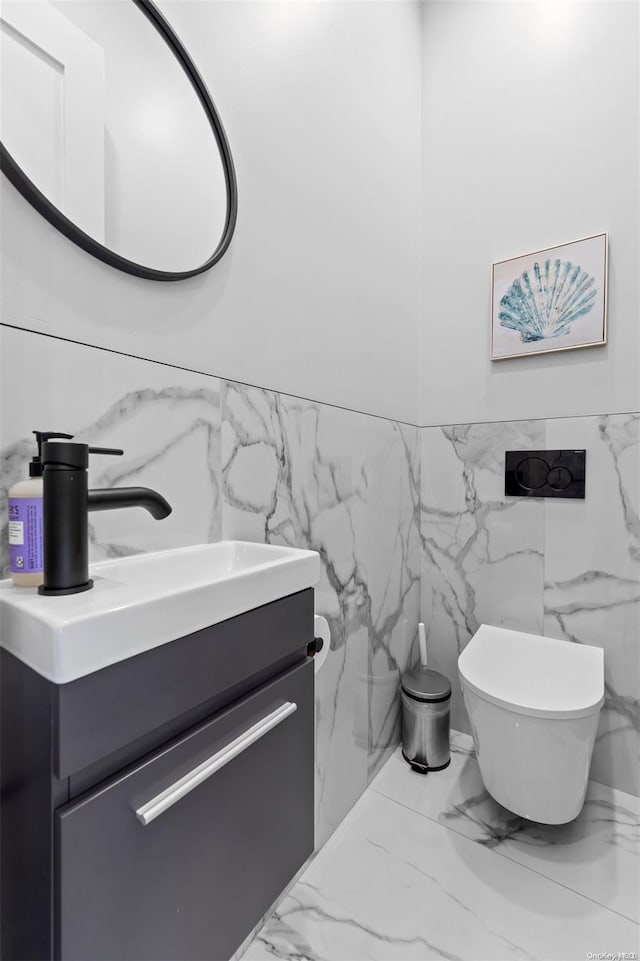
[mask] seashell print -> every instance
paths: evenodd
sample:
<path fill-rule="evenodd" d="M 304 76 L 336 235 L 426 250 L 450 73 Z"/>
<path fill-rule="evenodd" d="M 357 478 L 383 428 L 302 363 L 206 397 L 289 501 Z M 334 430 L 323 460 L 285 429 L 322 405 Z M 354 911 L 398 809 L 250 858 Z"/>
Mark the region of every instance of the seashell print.
<path fill-rule="evenodd" d="M 526 270 L 511 285 L 500 301 L 499 319 L 501 326 L 520 332 L 522 342 L 536 341 L 562 336 L 570 331 L 572 323 L 590 312 L 596 299 L 597 291 L 594 278 L 577 265 L 569 261 L 547 259 L 542 265 L 535 261 L 532 270 Z"/>

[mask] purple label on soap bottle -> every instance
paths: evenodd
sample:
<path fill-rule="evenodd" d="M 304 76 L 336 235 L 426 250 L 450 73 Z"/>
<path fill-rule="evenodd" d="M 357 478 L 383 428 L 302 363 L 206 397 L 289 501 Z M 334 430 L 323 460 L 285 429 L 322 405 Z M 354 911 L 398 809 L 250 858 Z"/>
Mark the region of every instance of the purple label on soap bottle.
<path fill-rule="evenodd" d="M 9 541 L 10 569 L 11 573 L 28 573 L 41 572 L 43 568 L 43 498 L 9 498 Z"/>

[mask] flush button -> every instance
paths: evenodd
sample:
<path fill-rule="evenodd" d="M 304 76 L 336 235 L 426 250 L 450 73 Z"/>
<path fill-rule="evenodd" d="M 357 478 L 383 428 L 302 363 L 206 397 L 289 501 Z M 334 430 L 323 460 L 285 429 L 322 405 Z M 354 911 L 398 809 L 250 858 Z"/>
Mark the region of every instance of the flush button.
<path fill-rule="evenodd" d="M 507 451 L 505 455 L 505 494 L 509 496 L 530 497 L 585 498 L 585 490 L 586 450 L 582 450 L 516 451 Z"/>
<path fill-rule="evenodd" d="M 547 476 L 546 482 L 555 490 L 560 491 L 566 490 L 573 481 L 573 477 L 571 473 L 567 468 L 560 466 L 552 467 Z"/>
<path fill-rule="evenodd" d="M 519 485 L 526 490 L 531 491 L 537 490 L 546 484 L 549 471 L 548 464 L 543 460 L 537 457 L 529 457 L 522 460 L 518 465 L 515 472 L 516 479 Z"/>

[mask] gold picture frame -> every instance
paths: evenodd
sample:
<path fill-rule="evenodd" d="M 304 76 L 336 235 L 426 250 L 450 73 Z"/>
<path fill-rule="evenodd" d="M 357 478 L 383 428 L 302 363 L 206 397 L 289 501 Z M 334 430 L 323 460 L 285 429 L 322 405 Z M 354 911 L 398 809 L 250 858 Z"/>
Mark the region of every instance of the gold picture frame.
<path fill-rule="evenodd" d="M 491 341 L 490 360 L 495 361 L 607 345 L 608 236 L 605 232 L 493 263 L 491 271 Z"/>

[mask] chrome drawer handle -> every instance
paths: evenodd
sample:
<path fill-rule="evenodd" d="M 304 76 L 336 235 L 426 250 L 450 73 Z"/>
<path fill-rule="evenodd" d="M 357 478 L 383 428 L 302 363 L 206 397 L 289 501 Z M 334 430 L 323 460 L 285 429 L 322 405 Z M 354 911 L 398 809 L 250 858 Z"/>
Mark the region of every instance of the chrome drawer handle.
<path fill-rule="evenodd" d="M 285 703 L 248 729 L 219 751 L 135 811 L 136 816 L 143 825 L 147 825 L 199 785 L 247 749 L 298 709 L 294 702 Z"/>

